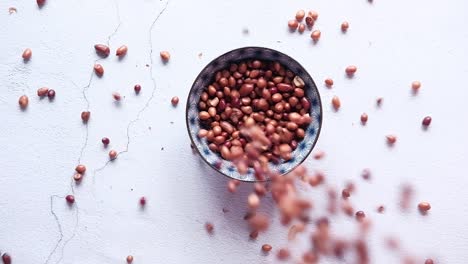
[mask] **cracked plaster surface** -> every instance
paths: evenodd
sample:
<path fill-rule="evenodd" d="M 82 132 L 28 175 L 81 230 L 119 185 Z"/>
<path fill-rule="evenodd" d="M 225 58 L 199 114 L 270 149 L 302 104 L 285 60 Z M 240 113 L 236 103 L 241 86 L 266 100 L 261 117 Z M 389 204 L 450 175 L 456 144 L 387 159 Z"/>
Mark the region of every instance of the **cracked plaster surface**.
<path fill-rule="evenodd" d="M 468 182 L 460 172 L 468 159 L 467 145 L 467 126 L 456 121 L 460 113 L 455 105 L 463 105 L 468 95 L 455 81 L 468 71 L 466 48 L 468 41 L 467 35 L 454 36 L 450 32 L 464 31 L 465 15 L 452 16 L 449 22 L 432 24 L 430 13 L 413 13 L 419 4 L 402 1 L 351 4 L 340 1 L 319 1 L 313 6 L 305 1 L 294 3 L 189 1 L 149 1 L 139 2 L 118 0 L 49 2 L 41 10 L 33 3 L 12 0 L 0 2 L 0 39 L 3 51 L 0 55 L 0 81 L 3 91 L 0 95 L 0 160 L 3 172 L 0 178 L 0 252 L 10 252 L 15 263 L 124 263 L 127 255 L 135 255 L 135 263 L 274 263 L 274 253 L 267 256 L 260 254 L 261 245 L 268 242 L 276 248 L 286 245 L 286 230 L 274 222 L 271 231 L 260 235 L 258 241 L 249 241 L 246 226 L 241 219 L 246 209 L 244 203 L 251 187 L 243 186 L 238 197 L 225 193 L 226 180 L 213 172 L 191 153 L 184 120 L 184 102 L 192 81 L 204 65 L 220 54 L 237 47 L 252 45 L 273 47 L 293 56 L 309 70 L 319 84 L 325 77 L 334 76 L 336 85 L 332 92 L 321 88 L 325 111 L 324 131 L 317 148 L 326 150 L 327 156 L 323 162 L 307 161 L 311 167 L 323 170 L 331 176 L 330 183 L 338 187 L 350 180 L 356 180 L 362 167 L 370 167 L 377 177 L 373 183 L 363 186 L 355 198 L 365 212 L 374 210 L 376 201 L 390 205 L 390 212 L 375 223 L 373 258 L 377 261 L 394 257 L 381 249 L 381 238 L 390 233 L 401 237 L 404 244 L 417 254 L 424 256 L 430 253 L 447 263 L 461 263 L 467 259 L 468 233 L 466 226 L 468 203 L 455 205 L 449 201 L 465 201 Z M 402 181 L 416 185 L 417 199 L 430 199 L 435 210 L 425 220 L 414 211 L 404 215 L 390 213 Z M 318 25 L 324 34 L 318 45 L 312 46 L 308 36 L 288 33 L 284 23 L 300 8 L 319 10 L 321 15 Z M 438 10 L 439 14 L 459 14 L 467 4 L 459 0 L 443 5 L 434 0 L 424 3 L 428 10 Z M 58 93 L 54 101 L 36 99 L 35 90 L 43 85 L 52 88 Z M 335 93 L 341 95 L 346 109 L 337 114 L 328 109 L 327 103 Z M 385 148 L 382 138 L 388 132 L 399 133 L 399 147 L 390 151 Z M 342 69 L 350 63 L 359 65 L 359 75 L 352 81 L 343 77 Z M 96 57 L 93 45 L 103 42 L 112 48 L 109 58 Z M 420 118 L 426 114 L 433 115 L 434 125 L 427 134 L 419 129 Z M 415 78 L 423 81 L 423 91 L 416 97 L 409 95 L 408 84 Z M 78 186 L 71 178 L 78 162 L 89 168 Z M 16 98 L 25 93 L 31 99 L 27 111 L 19 111 Z M 356 121 L 363 110 L 370 114 L 370 124 L 363 130 Z M 352 26 L 346 36 L 341 35 L 337 26 L 345 16 Z M 115 57 L 115 49 L 124 44 L 130 47 L 127 56 L 120 60 Z M 207 220 L 215 223 L 215 236 L 207 236 L 202 227 Z M 97 61 L 105 67 L 103 78 L 95 77 L 92 67 Z M 25 63 L 19 58 L 26 47 L 33 49 L 32 61 Z M 170 50 L 172 58 L 165 66 L 159 59 L 160 50 Z M 385 97 L 384 110 L 375 109 L 372 103 L 376 96 Z M 81 124 L 80 113 L 85 110 L 92 111 L 88 125 Z M 118 90 L 124 97 L 120 104 L 114 104 L 111 93 Z M 71 207 L 64 202 L 66 194 L 74 194 L 77 202 Z M 120 153 L 116 161 L 109 161 L 107 154 L 111 148 Z M 171 106 L 170 98 L 176 95 L 182 99 L 177 109 Z M 147 197 L 147 207 L 143 211 L 137 204 L 141 196 Z M 309 242 L 305 239 L 292 244 L 298 249 L 306 248 Z M 109 147 L 103 149 L 100 139 L 105 136 L 111 139 Z M 351 223 L 339 220 L 335 225 L 345 230 Z M 431 54 L 431 60 L 448 68 L 427 64 L 427 54 Z M 132 86 L 142 84 L 142 92 L 135 96 Z M 270 201 L 266 200 L 266 210 L 275 217 Z M 390 14 L 392 10 L 400 14 L 400 20 L 396 22 Z M 441 185 L 439 175 L 452 175 Z M 446 138 L 447 128 L 458 127 Z M 441 157 L 439 152 L 450 153 L 450 159 Z M 8 10 L 13 5 L 18 11 L 9 15 Z M 439 87 L 453 87 L 448 94 Z M 320 207 L 320 193 L 313 196 Z M 330 6 L 344 6 L 342 11 Z M 402 13 L 397 6 L 407 7 Z"/>

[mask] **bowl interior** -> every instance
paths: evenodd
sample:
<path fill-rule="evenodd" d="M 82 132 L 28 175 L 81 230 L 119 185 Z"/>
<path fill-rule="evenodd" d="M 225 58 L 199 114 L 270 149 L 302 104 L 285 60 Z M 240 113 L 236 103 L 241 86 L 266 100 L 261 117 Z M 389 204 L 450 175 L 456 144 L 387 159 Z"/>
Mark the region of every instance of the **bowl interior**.
<path fill-rule="evenodd" d="M 259 47 L 246 47 L 230 51 L 218 57 L 209 63 L 200 73 L 195 80 L 188 96 L 186 112 L 186 119 L 188 131 L 194 147 L 197 149 L 201 157 L 212 167 L 221 173 L 231 178 L 243 181 L 256 181 L 253 169 L 250 167 L 247 174 L 240 174 L 232 162 L 222 159 L 218 154 L 211 151 L 205 138 L 200 138 L 196 135 L 200 129 L 200 121 L 198 117 L 198 105 L 201 94 L 209 84 L 213 81 L 214 75 L 217 71 L 224 69 L 232 63 L 250 59 L 256 59 L 273 61 L 277 61 L 303 79 L 305 85 L 304 89 L 307 97 L 311 103 L 310 114 L 313 121 L 307 128 L 305 138 L 299 143 L 297 148 L 293 152 L 292 159 L 286 162 L 282 159 L 279 164 L 270 163 L 270 170 L 285 174 L 289 172 L 305 160 L 312 150 L 318 138 L 320 132 L 322 121 L 322 107 L 319 92 L 312 78 L 300 64 L 289 56 L 275 50 Z"/>

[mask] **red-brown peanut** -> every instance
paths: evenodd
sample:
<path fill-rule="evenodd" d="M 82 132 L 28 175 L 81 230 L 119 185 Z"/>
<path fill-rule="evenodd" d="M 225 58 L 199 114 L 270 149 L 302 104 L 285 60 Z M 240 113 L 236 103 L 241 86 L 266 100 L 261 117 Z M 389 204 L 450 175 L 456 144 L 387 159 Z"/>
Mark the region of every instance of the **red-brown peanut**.
<path fill-rule="evenodd" d="M 110 53 L 110 49 L 107 45 L 101 44 L 96 44 L 94 47 L 97 54 L 103 57 L 107 57 Z"/>
<path fill-rule="evenodd" d="M 292 158 L 291 153 L 305 136 L 305 130 L 312 120 L 308 114 L 311 104 L 305 93 L 306 82 L 277 62 L 253 60 L 251 61 L 242 61 L 231 65 L 214 73 L 213 82 L 207 86 L 201 95 L 198 105 L 199 111 L 198 115 L 202 129 L 198 133 L 198 137 L 206 139 L 210 150 L 219 154 L 223 159 L 235 161 L 248 160 L 247 165 L 254 168 L 253 159 L 266 164 L 270 161 L 288 160 Z M 256 205 L 255 197 L 251 196 L 249 200 L 252 208 Z M 256 141 L 261 141 L 264 147 L 260 149 Z M 234 192 L 234 184 L 229 184 L 229 190 Z M 257 129 L 255 133 L 248 129 Z M 253 145 L 247 142 L 256 142 Z M 297 27 L 292 21 L 293 27 Z"/>
<path fill-rule="evenodd" d="M 22 58 L 26 61 L 30 59 L 32 55 L 32 50 L 30 48 L 26 48 L 28 49 L 25 49 L 22 55 Z"/>

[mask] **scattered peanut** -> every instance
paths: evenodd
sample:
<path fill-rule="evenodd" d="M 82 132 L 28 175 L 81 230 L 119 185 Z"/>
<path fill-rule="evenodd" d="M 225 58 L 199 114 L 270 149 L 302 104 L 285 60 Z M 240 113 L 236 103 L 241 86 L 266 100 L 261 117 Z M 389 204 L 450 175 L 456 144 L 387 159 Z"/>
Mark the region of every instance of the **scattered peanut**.
<path fill-rule="evenodd" d="M 101 77 L 104 73 L 104 69 L 102 65 L 100 64 L 95 64 L 94 67 L 93 66 L 95 72 L 97 76 Z"/>
<path fill-rule="evenodd" d="M 6 253 L 5 252 L 2 256 L 2 258 L 3 264 L 10 264 L 12 263 L 12 259 L 10 255 Z"/>
<path fill-rule="evenodd" d="M 73 204 L 75 201 L 75 197 L 72 195 L 67 195 L 65 198 L 68 204 Z"/>
<path fill-rule="evenodd" d="M 228 183 L 228 191 L 232 193 L 235 193 L 240 183 L 238 180 L 230 180 Z"/>
<path fill-rule="evenodd" d="M 357 211 L 355 214 L 356 218 L 358 221 L 362 221 L 366 216 L 364 212 L 362 211 Z"/>
<path fill-rule="evenodd" d="M 389 145 L 394 145 L 392 144 L 396 143 L 397 137 L 394 135 L 388 135 L 386 136 L 387 142 Z"/>
<path fill-rule="evenodd" d="M 413 92 L 416 92 L 414 93 L 418 92 L 421 86 L 421 82 L 417 81 L 413 81 L 412 84 L 412 88 Z"/>
<path fill-rule="evenodd" d="M 50 89 L 47 94 L 48 98 L 51 100 L 53 100 L 54 99 L 56 94 L 55 90 L 51 89 Z"/>
<path fill-rule="evenodd" d="M 137 92 L 137 94 L 140 93 L 141 89 L 141 85 L 137 84 L 134 86 L 134 90 L 136 94 Z"/>
<path fill-rule="evenodd" d="M 289 259 L 290 257 L 290 253 L 288 249 L 282 248 L 277 252 L 277 257 L 278 259 L 283 261 Z"/>
<path fill-rule="evenodd" d="M 176 96 L 175 96 L 171 99 L 171 103 L 174 107 L 178 105 L 179 102 L 179 98 Z"/>
<path fill-rule="evenodd" d="M 381 97 L 380 97 L 376 99 L 376 103 L 377 107 L 381 107 L 381 106 L 383 102 L 383 98 Z"/>
<path fill-rule="evenodd" d="M 426 116 L 422 121 L 422 125 L 427 128 L 431 123 L 432 122 L 432 118 L 430 116 Z"/>
<path fill-rule="evenodd" d="M 299 23 L 298 24 L 297 20 L 289 20 L 288 22 L 288 26 L 291 31 L 295 31 L 298 27 Z"/>
<path fill-rule="evenodd" d="M 77 182 L 81 181 L 83 176 L 83 175 L 79 173 L 75 173 L 73 177 L 73 179 Z"/>
<path fill-rule="evenodd" d="M 205 228 L 208 233 L 211 234 L 214 232 L 214 227 L 212 223 L 207 222 L 206 224 L 205 222 Z"/>
<path fill-rule="evenodd" d="M 305 16 L 305 11 L 303 10 L 299 10 L 299 12 L 298 10 L 295 17 L 298 22 L 302 21 Z"/>
<path fill-rule="evenodd" d="M 357 67 L 353 65 L 349 66 L 345 69 L 345 71 L 348 76 L 348 77 L 352 77 L 356 72 L 357 71 Z"/>
<path fill-rule="evenodd" d="M 333 108 L 337 111 L 341 106 L 341 102 L 338 96 L 334 96 L 332 99 L 332 104 Z"/>
<path fill-rule="evenodd" d="M 29 101 L 28 97 L 26 95 L 22 95 L 21 97 L 20 95 L 19 102 L 18 100 L 21 109 L 26 109 L 28 105 Z"/>
<path fill-rule="evenodd" d="M 318 12 L 314 11 L 310 11 L 308 12 L 308 16 L 309 16 L 315 21 L 317 20 L 319 15 Z"/>
<path fill-rule="evenodd" d="M 107 57 L 110 53 L 110 49 L 107 45 L 101 44 L 96 44 L 94 47 L 97 54 L 103 57 Z"/>
<path fill-rule="evenodd" d="M 268 244 L 264 244 L 263 246 L 262 244 L 262 250 L 263 252 L 267 252 L 271 251 L 272 247 L 272 246 Z"/>
<path fill-rule="evenodd" d="M 128 47 L 125 45 L 124 45 L 120 47 L 116 50 L 116 56 L 121 57 L 125 56 L 128 50 Z"/>
<path fill-rule="evenodd" d="M 30 48 L 26 48 L 28 49 L 25 49 L 22 55 L 22 58 L 26 61 L 31 59 L 32 55 L 32 50 Z"/>
<path fill-rule="evenodd" d="M 80 164 L 76 166 L 75 170 L 77 173 L 84 174 L 86 171 L 86 166 L 81 164 Z"/>
<path fill-rule="evenodd" d="M 305 24 L 301 23 L 300 23 L 298 27 L 298 31 L 299 33 L 303 33 L 304 32 L 306 28 Z"/>
<path fill-rule="evenodd" d="M 363 113 L 360 118 L 362 124 L 365 125 L 367 123 L 368 119 L 368 115 L 365 113 Z"/>
<path fill-rule="evenodd" d="M 37 95 L 40 97 L 43 97 L 47 95 L 49 90 L 47 87 L 41 87 L 43 88 L 39 88 L 37 91 Z"/>
<path fill-rule="evenodd" d="M 427 202 L 420 202 L 418 205 L 418 209 L 422 212 L 426 212 L 430 210 L 431 209 L 431 205 Z"/>
<path fill-rule="evenodd" d="M 102 140 L 101 140 L 104 146 L 107 147 L 107 145 L 111 144 L 110 143 L 110 139 L 106 137 L 103 137 Z"/>
<path fill-rule="evenodd" d="M 260 233 L 256 230 L 252 231 L 249 235 L 250 239 L 254 240 L 257 239 L 257 238 L 259 234 Z"/>
<path fill-rule="evenodd" d="M 316 42 L 320 39 L 321 35 L 321 31 L 319 30 L 315 30 L 311 33 L 311 37 L 314 42 Z"/>
<path fill-rule="evenodd" d="M 171 55 L 170 54 L 168 51 L 161 51 L 160 54 L 160 56 L 163 61 L 164 62 L 168 62 L 170 58 Z"/>
<path fill-rule="evenodd" d="M 365 180 L 370 180 L 371 176 L 371 172 L 370 170 L 366 168 L 366 169 L 363 170 L 361 174 L 361 177 Z"/>
<path fill-rule="evenodd" d="M 140 206 L 144 207 L 146 205 L 146 201 L 147 202 L 145 197 L 141 197 L 139 200 L 139 202 Z"/>
<path fill-rule="evenodd" d="M 307 16 L 305 20 L 306 21 L 306 25 L 310 28 L 313 27 L 314 23 L 314 19 L 310 16 Z"/>
<path fill-rule="evenodd" d="M 317 160 L 318 160 L 322 159 L 325 155 L 325 152 L 320 150 L 318 151 L 315 153 L 314 152 L 313 158 Z"/>
<path fill-rule="evenodd" d="M 248 204 L 249 208 L 254 209 L 255 209 L 259 206 L 260 202 L 260 200 L 258 196 L 256 195 L 258 194 L 253 193 L 248 196 Z"/>
<path fill-rule="evenodd" d="M 116 159 L 118 154 L 115 150 L 111 150 L 109 153 L 109 157 L 111 161 L 112 160 Z"/>
<path fill-rule="evenodd" d="M 349 23 L 345 21 L 346 22 L 342 22 L 341 27 L 341 31 L 345 33 L 345 31 L 346 33 L 349 27 Z"/>
<path fill-rule="evenodd" d="M 350 197 L 350 193 L 348 189 L 346 189 L 346 188 L 342 190 L 342 195 L 343 199 L 346 199 Z"/>
<path fill-rule="evenodd" d="M 115 92 L 113 92 L 112 95 L 115 101 L 120 101 L 122 98 L 120 94 L 121 93 Z"/>
<path fill-rule="evenodd" d="M 385 211 L 385 207 L 383 205 L 379 205 L 381 206 L 378 206 L 377 211 L 379 213 L 383 213 Z"/>
<path fill-rule="evenodd" d="M 89 121 L 91 113 L 90 111 L 83 111 L 81 114 L 81 118 L 83 122 L 83 123 L 87 123 Z"/>

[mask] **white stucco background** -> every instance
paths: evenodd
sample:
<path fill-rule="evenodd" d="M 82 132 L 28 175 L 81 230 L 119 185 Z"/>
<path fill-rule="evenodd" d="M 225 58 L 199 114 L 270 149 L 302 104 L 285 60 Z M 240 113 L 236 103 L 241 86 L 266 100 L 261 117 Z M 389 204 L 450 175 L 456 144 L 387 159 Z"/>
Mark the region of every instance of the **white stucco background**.
<path fill-rule="evenodd" d="M 272 227 L 255 241 L 248 240 L 248 230 L 242 218 L 246 210 L 245 198 L 252 186 L 245 184 L 237 196 L 226 192 L 226 178 L 215 173 L 192 154 L 185 126 L 185 102 L 190 86 L 200 70 L 213 58 L 234 48 L 253 45 L 274 48 L 291 55 L 306 67 L 318 84 L 324 105 L 323 129 L 316 148 L 327 153 L 322 161 L 308 159 L 309 168 L 324 170 L 330 185 L 342 188 L 347 181 L 354 180 L 359 190 L 351 200 L 373 220 L 373 229 L 369 239 L 373 263 L 399 263 L 399 257 L 384 248 L 383 238 L 390 235 L 399 237 L 403 247 L 416 256 L 436 258 L 438 263 L 468 264 L 468 132 L 466 103 L 468 96 L 465 80 L 468 73 L 468 2 L 461 0 L 366 1 L 332 0 L 302 1 L 237 1 L 77 0 L 63 1 L 49 0 L 41 10 L 34 1 L 2 0 L 0 7 L 0 251 L 10 253 L 15 264 L 48 263 L 124 263 L 127 255 L 133 255 L 136 263 L 274 263 L 276 254 L 264 255 L 259 251 L 262 243 L 269 243 L 276 249 L 287 244 L 286 231 L 276 220 Z M 315 27 L 323 32 L 318 45 L 312 45 L 308 34 L 289 33 L 286 25 L 298 9 L 313 9 L 321 13 Z M 399 185 L 410 183 L 415 189 L 414 207 L 407 213 L 401 214 L 397 206 Z M 81 185 L 73 187 L 77 203 L 70 209 L 62 198 L 71 192 L 71 178 L 78 161 L 86 165 L 88 170 Z M 112 55 L 100 61 L 106 70 L 103 78 L 93 77 L 92 67 L 97 58 L 92 45 L 109 42 Z M 355 221 L 343 216 L 332 219 L 332 226 L 341 233 L 349 233 Z M 325 193 L 323 187 L 309 192 L 317 207 L 315 216 L 323 213 Z M 36 97 L 36 89 L 43 86 L 55 89 L 57 94 L 53 102 Z M 415 207 L 419 200 L 428 200 L 433 207 L 427 216 L 421 216 Z M 25 93 L 31 98 L 27 112 L 19 110 L 18 97 Z M 358 65 L 358 71 L 354 79 L 345 79 L 344 68 L 350 64 Z M 298 253 L 310 244 L 306 237 L 289 244 Z M 119 61 L 114 55 L 115 49 L 124 44 L 130 48 L 126 57 Z M 337 114 L 331 109 L 330 100 L 335 95 L 341 96 L 342 108 Z M 399 142 L 390 150 L 385 143 L 385 134 L 396 133 Z M 430 130 L 423 131 L 419 123 L 426 114 L 434 117 Z M 362 182 L 359 171 L 367 167 L 373 171 L 372 182 Z M 410 85 L 413 80 L 420 80 L 423 85 L 417 97 L 411 94 Z M 81 123 L 80 113 L 88 108 L 93 113 L 87 127 Z M 160 50 L 169 50 L 172 56 L 167 66 L 160 63 Z M 31 61 L 24 63 L 20 54 L 28 47 L 34 51 Z M 203 226 L 207 220 L 215 224 L 215 235 L 207 235 Z M 107 163 L 109 150 L 123 151 L 115 162 Z M 115 105 L 110 94 L 118 90 L 124 97 L 120 105 Z M 363 128 L 358 121 L 361 112 L 369 113 L 369 124 Z M 348 33 L 343 35 L 338 27 L 345 19 L 351 24 Z M 336 82 L 332 90 L 324 88 L 323 80 L 330 76 Z M 148 200 L 146 210 L 140 210 L 137 199 L 145 195 Z M 103 149 L 100 139 L 105 136 L 111 138 L 110 149 Z M 180 96 L 181 102 L 176 109 L 170 105 L 171 96 Z M 381 215 L 374 212 L 378 204 L 386 204 L 387 212 Z M 265 198 L 265 210 L 276 216 L 269 198 Z M 136 97 L 132 86 L 137 83 L 142 84 L 142 92 Z M 381 109 L 375 108 L 375 97 L 385 98 Z M 17 7 L 18 13 L 8 14 L 8 7 Z"/>

